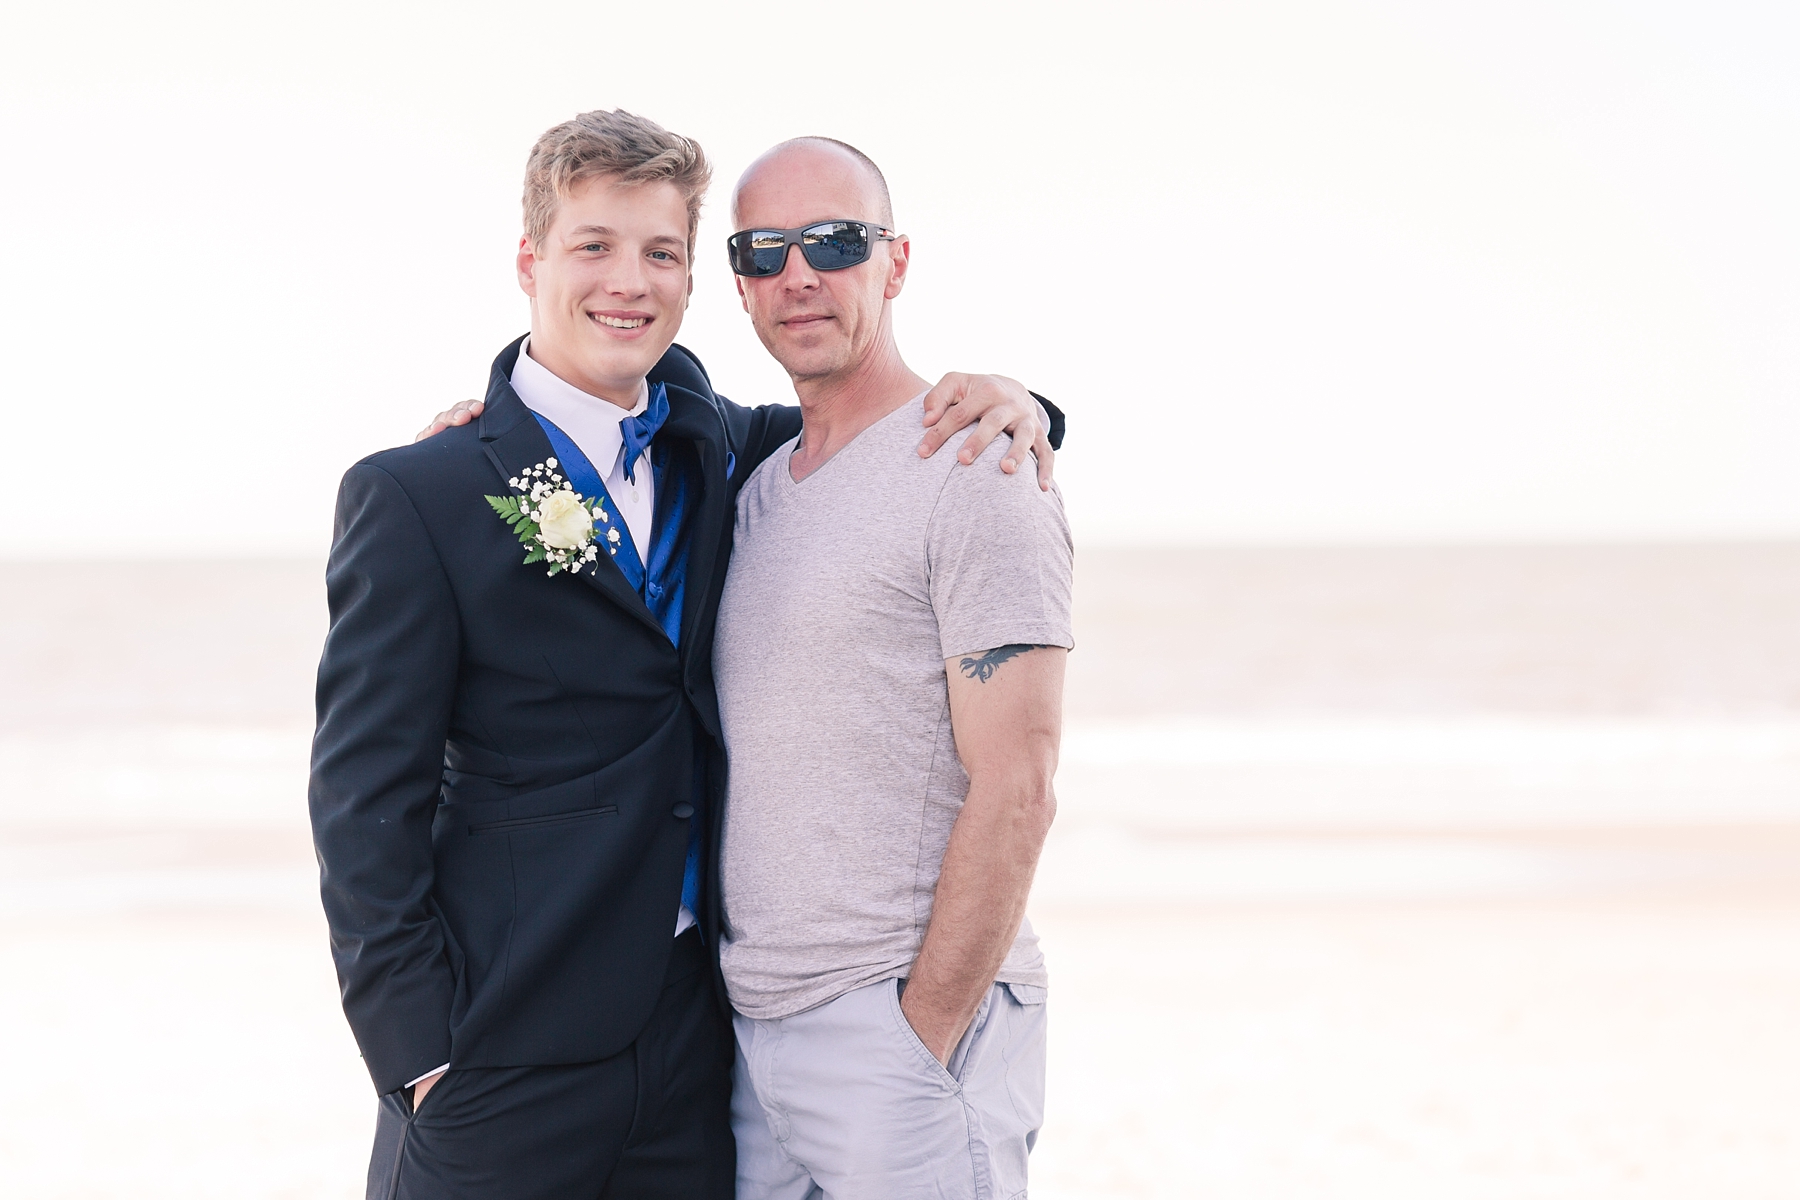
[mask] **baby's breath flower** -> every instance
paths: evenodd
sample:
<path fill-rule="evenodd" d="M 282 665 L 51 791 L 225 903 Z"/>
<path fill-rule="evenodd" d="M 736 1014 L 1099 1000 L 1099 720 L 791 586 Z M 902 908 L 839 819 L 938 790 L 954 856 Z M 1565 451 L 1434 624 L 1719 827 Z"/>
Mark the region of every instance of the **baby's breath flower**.
<path fill-rule="evenodd" d="M 527 549 L 527 557 L 550 564 L 546 574 L 552 576 L 560 572 L 578 573 L 582 566 L 597 563 L 598 555 L 595 522 L 610 522 L 603 496 L 589 498 L 574 490 L 564 475 L 555 470 L 558 461 L 553 458 L 525 469 L 507 480 L 510 487 L 523 494 L 509 500 L 490 496 L 488 501 L 513 529 Z M 617 528 L 607 530 L 612 544 L 620 541 Z M 617 554 L 610 544 L 609 552 Z"/>

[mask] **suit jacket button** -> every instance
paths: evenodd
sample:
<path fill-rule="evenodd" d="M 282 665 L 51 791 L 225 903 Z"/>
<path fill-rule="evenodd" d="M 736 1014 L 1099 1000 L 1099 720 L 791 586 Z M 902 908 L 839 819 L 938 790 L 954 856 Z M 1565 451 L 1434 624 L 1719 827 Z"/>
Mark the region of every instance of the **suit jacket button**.
<path fill-rule="evenodd" d="M 675 805 L 672 810 L 673 816 L 677 819 L 685 820 L 691 818 L 694 814 L 694 807 L 690 804 L 686 802 L 682 802 Z"/>

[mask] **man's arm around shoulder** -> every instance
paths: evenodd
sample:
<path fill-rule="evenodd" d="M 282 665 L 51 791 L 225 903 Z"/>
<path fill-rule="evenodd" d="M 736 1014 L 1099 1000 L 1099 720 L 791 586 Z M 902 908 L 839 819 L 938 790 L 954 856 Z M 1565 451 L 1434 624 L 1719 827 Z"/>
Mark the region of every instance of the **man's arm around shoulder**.
<path fill-rule="evenodd" d="M 923 1043 L 941 1062 L 947 1062 L 996 977 L 1020 929 L 1035 868 L 1056 809 L 1052 787 L 1060 741 L 1062 694 L 1067 651 L 1059 646 L 1008 645 L 946 661 L 951 715 L 957 749 L 971 783 L 947 845 L 927 933 L 902 998 L 902 1010 Z"/>
<path fill-rule="evenodd" d="M 381 466 L 365 462 L 347 472 L 340 491 L 327 582 L 331 621 L 317 680 L 317 716 L 309 800 L 322 892 L 347 1017 L 379 1093 L 392 1091 L 450 1060 L 449 1019 L 454 983 L 442 928 L 428 906 L 434 878 L 431 831 L 457 674 L 460 630 L 450 583 L 422 519 L 402 486 Z"/>

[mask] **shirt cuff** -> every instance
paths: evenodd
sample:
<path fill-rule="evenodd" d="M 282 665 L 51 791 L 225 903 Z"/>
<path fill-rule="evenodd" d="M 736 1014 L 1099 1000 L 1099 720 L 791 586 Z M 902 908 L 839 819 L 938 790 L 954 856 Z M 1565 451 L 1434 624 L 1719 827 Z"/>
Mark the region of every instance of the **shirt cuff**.
<path fill-rule="evenodd" d="M 408 1088 L 414 1087 L 421 1082 L 434 1076 L 441 1074 L 447 1070 L 450 1064 L 446 1063 L 439 1067 L 425 1073 L 403 1085 Z"/>

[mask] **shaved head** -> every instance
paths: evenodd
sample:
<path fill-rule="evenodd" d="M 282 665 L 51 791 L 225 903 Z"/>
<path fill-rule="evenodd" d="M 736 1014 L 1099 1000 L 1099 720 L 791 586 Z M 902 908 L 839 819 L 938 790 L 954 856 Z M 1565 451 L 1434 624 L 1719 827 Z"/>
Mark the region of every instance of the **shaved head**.
<path fill-rule="evenodd" d="M 901 293 L 910 260 L 910 239 L 891 230 L 892 209 L 883 175 L 865 154 L 833 138 L 809 137 L 790 140 L 768 150 L 742 173 L 732 197 L 734 227 L 740 230 L 790 230 L 832 220 L 858 221 L 881 227 L 862 262 L 840 269 L 815 269 L 802 252 L 787 246 L 779 274 L 737 278 L 737 288 L 760 339 L 799 387 L 825 386 L 833 379 L 840 384 L 876 371 L 910 383 L 914 378 L 894 348 L 889 303 Z"/>
<path fill-rule="evenodd" d="M 732 204 L 735 224 L 741 225 L 740 197 L 764 173 L 780 171 L 782 164 L 801 159 L 812 159 L 816 167 L 821 159 L 838 159 L 845 169 L 860 177 L 868 208 L 866 212 L 825 214 L 834 217 L 871 220 L 890 227 L 894 224 L 892 203 L 885 177 L 875 162 L 856 147 L 837 139 L 820 136 L 805 136 L 788 140 L 773 147 L 753 162 L 740 177 L 734 190 Z"/>

